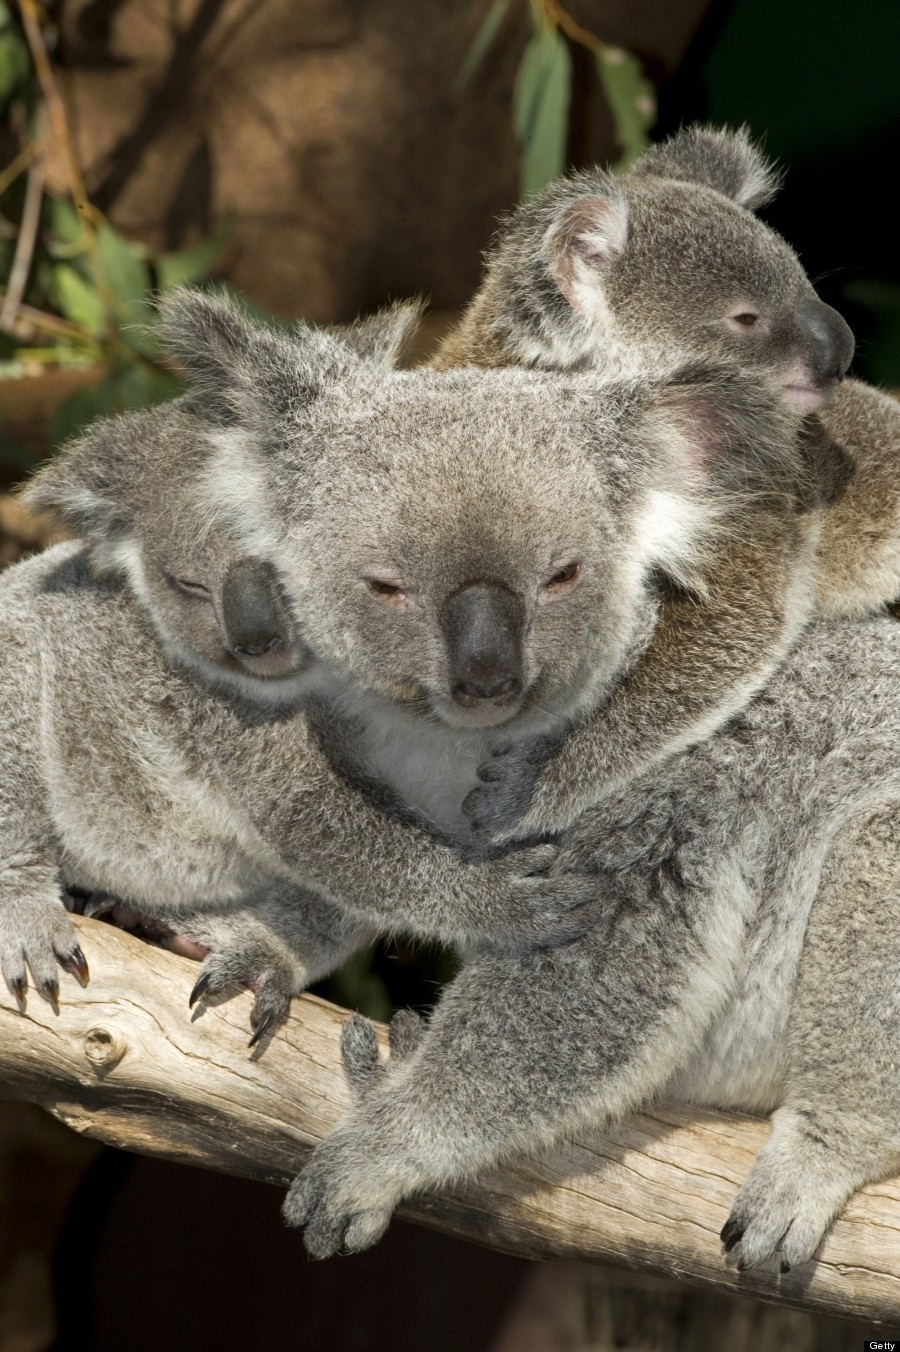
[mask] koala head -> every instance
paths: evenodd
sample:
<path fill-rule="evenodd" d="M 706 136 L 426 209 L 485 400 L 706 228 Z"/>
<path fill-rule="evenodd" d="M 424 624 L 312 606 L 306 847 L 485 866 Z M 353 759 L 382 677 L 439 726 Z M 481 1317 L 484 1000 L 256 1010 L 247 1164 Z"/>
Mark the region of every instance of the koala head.
<path fill-rule="evenodd" d="M 169 405 L 98 422 L 34 479 L 23 495 L 31 506 L 51 512 L 90 547 L 92 565 L 99 574 L 122 574 L 144 606 L 166 650 L 211 680 L 229 686 L 251 688 L 258 698 L 267 687 L 282 694 L 307 665 L 310 657 L 270 562 L 246 556 L 225 522 L 215 522 L 196 492 L 198 476 L 208 456 L 208 423 L 196 414 L 187 399 Z"/>
<path fill-rule="evenodd" d="M 625 178 L 615 180 L 599 170 L 579 173 L 553 184 L 519 208 L 506 223 L 488 260 L 484 291 L 493 330 L 514 360 L 525 363 L 620 370 L 680 359 L 731 362 L 772 372 L 788 404 L 808 412 L 823 405 L 848 369 L 853 353 L 852 332 L 838 313 L 818 299 L 794 251 L 751 212 L 774 194 L 777 176 L 744 133 L 693 128 L 648 151 Z"/>
<path fill-rule="evenodd" d="M 96 572 L 123 576 L 143 604 L 166 650 L 213 683 L 239 690 L 257 700 L 291 702 L 305 695 L 314 662 L 272 562 L 244 553 L 238 537 L 199 488 L 221 412 L 218 399 L 206 404 L 202 385 L 183 398 L 157 408 L 98 421 L 56 460 L 36 474 L 23 496 L 34 509 L 49 511 L 89 547 Z M 342 343 L 373 363 L 392 364 L 421 313 L 417 304 L 404 304 L 340 329 Z"/>
<path fill-rule="evenodd" d="M 766 493 L 791 502 L 801 476 L 796 419 L 765 384 L 726 370 L 652 381 L 524 371 L 397 372 L 378 354 L 323 331 L 277 332 L 251 322 L 221 298 L 183 291 L 163 305 L 163 331 L 194 388 L 187 404 L 103 424 L 41 475 L 31 499 L 63 512 L 109 566 L 120 568 L 171 645 L 192 644 L 208 664 L 236 660 L 234 614 L 250 626 L 250 647 L 272 631 L 325 686 L 347 697 L 366 691 L 457 729 L 541 725 L 586 709 L 648 639 L 656 612 L 653 578 L 659 572 L 693 587 L 707 546 L 741 495 Z M 192 606 L 206 618 L 202 645 L 187 628 Z M 261 599 L 258 568 L 274 586 L 273 600 Z M 148 444 L 162 469 L 148 473 Z"/>

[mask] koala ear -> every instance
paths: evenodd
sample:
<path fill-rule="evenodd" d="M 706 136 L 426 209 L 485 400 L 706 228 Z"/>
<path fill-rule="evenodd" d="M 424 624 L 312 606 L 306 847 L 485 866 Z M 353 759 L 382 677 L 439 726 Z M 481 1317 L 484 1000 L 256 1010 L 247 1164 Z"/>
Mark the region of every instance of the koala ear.
<path fill-rule="evenodd" d="M 389 368 L 395 367 L 422 320 L 425 307 L 424 300 L 414 300 L 395 303 L 366 318 L 357 320 L 351 324 L 336 327 L 332 331 L 337 336 L 361 358 Z"/>
<path fill-rule="evenodd" d="M 747 209 L 754 210 L 770 201 L 780 186 L 782 175 L 753 144 L 746 126 L 734 131 L 701 126 L 684 129 L 662 144 L 650 148 L 633 166 L 631 173 L 636 176 L 665 178 L 704 185 L 717 191 Z"/>
<path fill-rule="evenodd" d="M 211 421 L 220 425 L 266 425 L 273 418 L 289 416 L 315 397 L 324 381 L 346 367 L 353 358 L 352 352 L 327 332 L 303 324 L 290 333 L 281 333 L 247 316 L 224 295 L 180 288 L 164 296 L 159 304 L 160 326 L 164 343 L 192 385 L 192 403 Z"/>
<path fill-rule="evenodd" d="M 129 530 L 133 516 L 119 489 L 119 471 L 125 458 L 136 451 L 131 438 L 122 435 L 129 423 L 128 416 L 100 420 L 55 458 L 37 472 L 22 493 L 22 500 L 29 509 L 50 515 L 76 537 L 88 540 L 121 536 Z"/>
<path fill-rule="evenodd" d="M 596 185 L 604 190 L 588 192 L 562 206 L 543 238 L 541 251 L 551 276 L 573 311 L 588 311 L 595 306 L 602 287 L 602 275 L 624 251 L 628 237 L 628 213 L 624 195 L 610 179 L 607 186 L 601 181 Z"/>

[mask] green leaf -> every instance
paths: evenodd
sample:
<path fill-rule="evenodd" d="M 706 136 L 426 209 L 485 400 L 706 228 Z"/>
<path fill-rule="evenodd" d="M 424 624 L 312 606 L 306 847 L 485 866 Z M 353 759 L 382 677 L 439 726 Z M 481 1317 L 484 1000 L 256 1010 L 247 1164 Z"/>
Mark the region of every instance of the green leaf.
<path fill-rule="evenodd" d="M 222 255 L 225 243 L 225 232 L 221 230 L 209 238 L 186 250 L 164 255 L 156 260 L 155 267 L 157 284 L 160 290 L 167 291 L 178 285 L 200 280 L 208 276 Z"/>
<path fill-rule="evenodd" d="M 616 172 L 625 172 L 649 144 L 647 133 L 655 122 L 657 113 L 656 91 L 644 74 L 642 64 L 631 54 L 617 47 L 605 46 L 596 53 L 597 69 L 614 122 L 620 157 L 613 167 Z"/>
<path fill-rule="evenodd" d="M 470 46 L 454 82 L 453 91 L 458 96 L 464 91 L 494 40 L 509 7 L 510 0 L 493 0 Z"/>
<path fill-rule="evenodd" d="M 97 258 L 101 275 L 98 280 L 108 291 L 107 303 L 119 323 L 139 323 L 152 321 L 153 313 L 148 301 L 151 284 L 149 268 L 144 260 L 143 246 L 131 244 L 104 222 L 97 229 Z"/>
<path fill-rule="evenodd" d="M 18 33 L 11 29 L 0 31 L 0 106 L 4 105 L 29 75 L 30 65 L 27 50 Z"/>
<path fill-rule="evenodd" d="M 76 253 L 83 251 L 87 243 L 87 236 L 82 218 L 68 199 L 47 197 L 46 201 L 49 223 L 50 249 L 55 255 L 71 257 Z"/>
<path fill-rule="evenodd" d="M 99 337 L 104 333 L 106 326 L 106 314 L 104 305 L 96 288 L 69 264 L 55 264 L 52 269 L 53 286 L 59 309 L 64 316 L 80 326 L 91 336 Z"/>
<path fill-rule="evenodd" d="M 96 384 L 82 387 L 56 409 L 49 423 L 49 440 L 54 450 L 96 418 L 156 404 L 179 394 L 184 386 L 172 376 L 154 370 L 145 364 L 133 365 L 122 363 L 112 368 L 108 374 Z"/>
<path fill-rule="evenodd" d="M 520 184 L 523 194 L 532 194 L 564 171 L 571 89 L 571 59 L 567 44 L 557 28 L 547 27 L 535 33 L 527 44 L 515 83 L 513 101 L 514 126 L 520 142 Z"/>

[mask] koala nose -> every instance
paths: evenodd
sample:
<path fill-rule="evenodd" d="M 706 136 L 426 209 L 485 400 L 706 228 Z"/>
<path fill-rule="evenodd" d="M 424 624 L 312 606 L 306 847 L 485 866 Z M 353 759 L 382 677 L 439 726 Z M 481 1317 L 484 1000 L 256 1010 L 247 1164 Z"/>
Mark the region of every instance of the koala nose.
<path fill-rule="evenodd" d="M 259 560 L 246 558 L 231 565 L 227 571 L 222 590 L 222 621 L 229 647 L 238 656 L 257 657 L 270 652 L 288 639 L 283 624 L 277 581 L 270 566 Z"/>
<path fill-rule="evenodd" d="M 466 585 L 449 598 L 443 613 L 443 629 L 447 648 L 451 695 L 455 702 L 467 707 L 486 702 L 501 706 L 514 700 L 523 688 L 522 642 L 524 627 L 524 609 L 520 599 L 503 586 L 491 583 Z"/>
<path fill-rule="evenodd" d="M 818 380 L 826 381 L 841 380 L 847 371 L 854 356 L 855 339 L 849 326 L 836 310 L 814 297 L 803 300 L 798 306 L 795 315 L 806 340 L 808 356 L 812 371 Z"/>

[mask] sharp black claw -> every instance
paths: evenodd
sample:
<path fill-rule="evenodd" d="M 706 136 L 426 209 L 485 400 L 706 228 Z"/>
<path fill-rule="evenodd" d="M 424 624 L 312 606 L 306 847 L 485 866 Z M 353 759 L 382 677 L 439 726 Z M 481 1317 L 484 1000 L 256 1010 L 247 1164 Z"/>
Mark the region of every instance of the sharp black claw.
<path fill-rule="evenodd" d="M 59 1013 L 59 982 L 53 978 L 40 983 L 39 989 L 41 994 L 49 1001 L 55 1013 Z"/>
<path fill-rule="evenodd" d="M 90 975 L 87 961 L 80 946 L 76 944 L 69 954 L 59 958 L 60 964 L 64 970 L 76 977 L 83 989 L 90 981 Z"/>
<path fill-rule="evenodd" d="M 274 1023 L 274 1016 L 270 1013 L 266 1013 L 260 1019 L 248 1043 L 248 1047 L 251 1048 L 255 1046 Z"/>
<path fill-rule="evenodd" d="M 26 996 L 27 984 L 24 976 L 20 976 L 13 979 L 10 984 L 14 995 L 19 1004 L 24 1004 Z"/>
<path fill-rule="evenodd" d="M 210 973 L 204 972 L 197 980 L 189 996 L 189 1008 L 193 1008 L 196 1003 L 202 998 L 212 984 L 212 978 Z"/>
<path fill-rule="evenodd" d="M 782 1258 L 780 1268 L 781 1273 L 784 1274 L 791 1271 L 792 1265 L 788 1262 Z"/>
<path fill-rule="evenodd" d="M 735 1220 L 729 1219 L 723 1227 L 720 1233 L 720 1239 L 725 1248 L 726 1252 L 730 1252 L 739 1242 L 744 1232 L 745 1227 Z"/>

